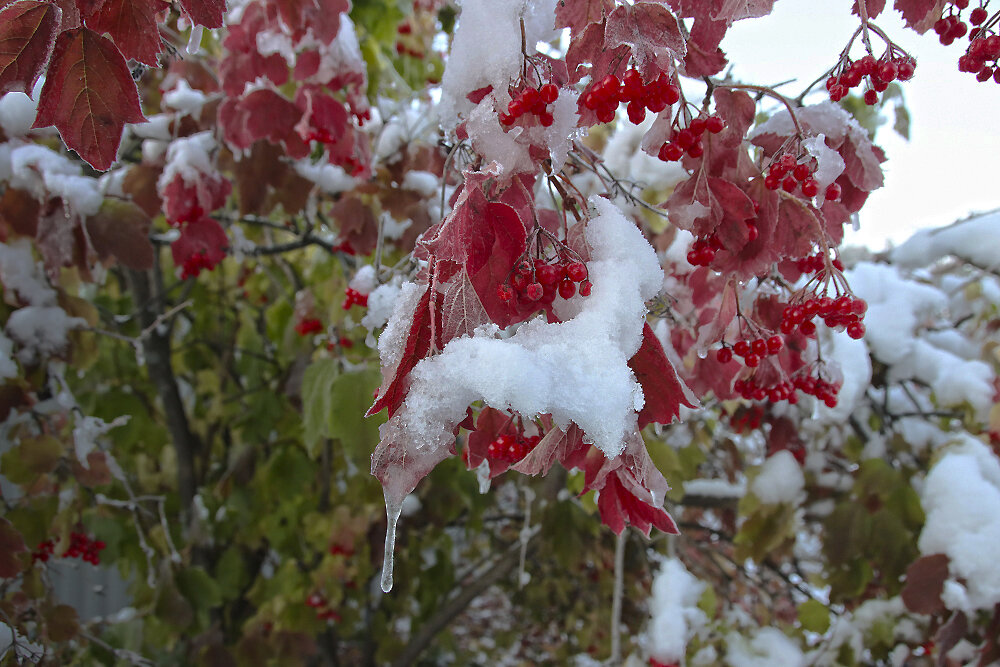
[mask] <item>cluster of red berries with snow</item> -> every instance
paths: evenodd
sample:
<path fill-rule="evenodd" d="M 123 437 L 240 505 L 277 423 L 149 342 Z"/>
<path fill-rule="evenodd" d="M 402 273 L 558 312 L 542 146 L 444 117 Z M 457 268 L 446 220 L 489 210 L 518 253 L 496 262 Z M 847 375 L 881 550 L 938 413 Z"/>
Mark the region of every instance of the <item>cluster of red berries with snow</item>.
<path fill-rule="evenodd" d="M 500 435 L 487 446 L 487 459 L 504 462 L 511 464 L 519 462 L 531 452 L 541 439 L 541 435 L 525 436 L 522 432 L 515 435 L 509 434 Z"/>
<path fill-rule="evenodd" d="M 810 256 L 795 260 L 794 263 L 797 269 L 802 273 L 817 273 L 825 269 L 827 254 L 821 251 Z M 844 266 L 839 258 L 833 258 L 830 263 L 837 271 L 844 271 Z"/>
<path fill-rule="evenodd" d="M 536 89 L 530 86 L 523 88 L 512 100 L 508 106 L 507 113 L 500 115 L 500 122 L 507 126 L 512 125 L 525 115 L 530 114 L 534 115 L 542 126 L 547 127 L 551 126 L 554 121 L 551 105 L 558 99 L 559 91 L 558 87 L 552 83 L 547 83 Z"/>
<path fill-rule="evenodd" d="M 867 308 L 866 302 L 862 299 L 845 294 L 835 298 L 827 296 L 809 298 L 799 303 L 785 308 L 780 326 L 782 333 L 788 334 L 798 329 L 803 335 L 810 336 L 815 335 L 816 327 L 813 318 L 818 315 L 827 327 L 832 328 L 844 327 L 851 338 L 858 339 L 864 337 L 865 327 L 862 321 Z"/>
<path fill-rule="evenodd" d="M 832 75 L 826 80 L 826 87 L 832 101 L 839 101 L 845 97 L 851 89 L 867 81 L 863 98 L 866 104 L 873 105 L 878 102 L 880 93 L 884 92 L 893 80 L 907 81 L 914 75 L 916 63 L 912 57 L 893 46 L 881 59 L 877 60 L 871 53 L 855 61 L 845 61 L 838 68 L 839 72 Z"/>
<path fill-rule="evenodd" d="M 601 123 L 613 122 L 619 104 L 623 102 L 627 104 L 627 113 L 630 121 L 635 124 L 641 123 L 645 118 L 647 109 L 655 114 L 680 100 L 680 88 L 671 82 L 669 76 L 663 71 L 655 79 L 646 84 L 638 70 L 633 68 L 626 71 L 620 81 L 614 74 L 609 75 L 592 85 L 582 98 L 583 106 L 595 112 Z"/>
<path fill-rule="evenodd" d="M 944 16 L 935 23 L 934 28 L 942 44 L 949 45 L 968 34 L 970 41 L 965 53 L 958 60 L 958 71 L 973 74 L 979 82 L 993 81 L 1000 84 L 1000 36 L 996 32 L 999 13 L 990 16 L 983 3 L 968 14 L 968 25 L 962 20 L 960 12 L 969 6 L 969 0 L 957 0 L 948 6 L 948 16 Z"/>
<path fill-rule="evenodd" d="M 354 305 L 358 305 L 362 307 L 367 307 L 368 303 L 368 294 L 363 294 L 354 288 L 348 287 L 345 290 L 345 298 L 341 305 L 342 310 L 349 310 Z"/>
<path fill-rule="evenodd" d="M 509 301 L 517 296 L 523 301 L 547 304 L 552 302 L 557 294 L 564 299 L 570 299 L 578 292 L 583 297 L 590 296 L 592 285 L 589 280 L 586 266 L 583 262 L 560 256 L 555 263 L 551 263 L 539 258 L 532 261 L 526 258 L 518 260 L 505 283 L 498 286 L 497 293 L 501 301 Z"/>
<path fill-rule="evenodd" d="M 100 552 L 106 548 L 105 542 L 93 539 L 83 533 L 73 530 L 70 534 L 70 544 L 61 557 L 66 558 L 78 558 L 95 566 L 100 564 Z M 55 544 L 54 540 L 49 539 L 39 543 L 32 555 L 33 562 L 38 561 L 47 562 L 54 554 Z"/>
<path fill-rule="evenodd" d="M 725 345 L 717 351 L 716 358 L 721 363 L 727 363 L 733 359 L 734 354 L 742 359 L 745 365 L 752 368 L 758 366 L 764 357 L 778 354 L 783 347 L 784 343 L 783 339 L 776 334 L 767 338 L 758 338 L 751 340 L 740 340 L 731 346 Z"/>
<path fill-rule="evenodd" d="M 819 184 L 813 176 L 816 169 L 816 160 L 806 155 L 801 163 L 795 154 L 786 152 L 778 159 L 772 162 L 763 183 L 768 190 L 776 190 L 781 189 L 791 194 L 799 190 L 804 197 L 811 198 L 817 195 L 819 191 Z M 840 187 L 836 184 L 831 184 L 826 190 L 826 199 L 835 199 L 840 197 Z"/>
<path fill-rule="evenodd" d="M 657 156 L 660 160 L 665 162 L 678 161 L 686 154 L 693 158 L 702 157 L 704 150 L 701 138 L 706 131 L 717 135 L 725 128 L 725 124 L 721 117 L 714 115 L 692 119 L 687 127 L 673 126 L 670 138 L 660 146 Z"/>

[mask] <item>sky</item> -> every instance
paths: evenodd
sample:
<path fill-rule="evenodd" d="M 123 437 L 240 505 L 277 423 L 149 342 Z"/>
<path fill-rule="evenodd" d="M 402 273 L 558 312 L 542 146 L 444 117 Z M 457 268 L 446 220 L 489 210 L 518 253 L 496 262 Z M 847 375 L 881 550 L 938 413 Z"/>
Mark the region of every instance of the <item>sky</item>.
<path fill-rule="evenodd" d="M 875 141 L 887 152 L 888 161 L 883 164 L 886 185 L 873 193 L 860 213 L 860 230 L 847 232 L 846 242 L 881 249 L 889 242 L 901 243 L 919 228 L 944 226 L 971 213 L 1000 209 L 1000 189 L 996 182 L 996 167 L 1000 154 L 1000 132 L 995 113 L 1000 100 L 1000 84 L 977 82 L 973 75 L 958 72 L 956 62 L 967 42 L 961 39 L 949 47 L 942 46 L 933 32 L 921 35 L 905 28 L 898 13 L 888 9 L 873 22 L 918 60 L 915 77 L 902 85 L 911 120 L 910 142 L 903 140 L 888 125 L 880 129 Z M 837 58 L 858 25 L 858 18 L 851 14 L 852 0 L 778 0 L 770 17 L 740 21 L 732 26 L 721 46 L 729 54 L 734 76 L 749 83 L 772 84 L 791 79 L 798 81 L 780 89 L 791 97 L 834 65 Z M 872 43 L 877 57 L 883 49 L 881 40 L 873 34 Z M 863 55 L 859 38 L 851 54 L 854 58 Z M 813 101 L 826 98 L 818 93 Z"/>

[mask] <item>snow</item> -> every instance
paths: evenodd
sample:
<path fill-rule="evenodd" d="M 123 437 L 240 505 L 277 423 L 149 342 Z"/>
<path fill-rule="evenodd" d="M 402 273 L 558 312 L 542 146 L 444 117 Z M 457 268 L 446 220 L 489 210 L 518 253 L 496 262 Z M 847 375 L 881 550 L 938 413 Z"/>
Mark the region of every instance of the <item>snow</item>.
<path fill-rule="evenodd" d="M 872 373 L 871 360 L 864 341 L 852 339 L 846 332 L 837 332 L 827 330 L 829 334 L 823 348 L 823 358 L 835 362 L 839 368 L 843 379 L 836 407 L 829 408 L 817 401 L 817 417 L 824 422 L 832 424 L 845 423 L 854 412 L 865 397 L 865 393 L 871 382 Z"/>
<path fill-rule="evenodd" d="M 400 286 L 395 284 L 384 284 L 377 287 L 369 294 L 367 311 L 360 322 L 362 326 L 371 331 L 386 324 L 391 316 L 397 299 L 401 292 Z"/>
<path fill-rule="evenodd" d="M 11 313 L 6 324 L 6 331 L 10 338 L 22 346 L 15 356 L 24 364 L 34 363 L 40 357 L 47 357 L 62 351 L 66 345 L 66 337 L 69 330 L 88 325 L 84 319 L 77 317 L 71 317 L 59 306 L 26 306 Z"/>
<path fill-rule="evenodd" d="M 304 178 L 316 184 L 324 193 L 335 194 L 351 190 L 357 185 L 358 180 L 347 174 L 345 170 L 338 165 L 326 164 L 313 164 L 307 159 L 295 161 L 294 166 L 297 173 Z"/>
<path fill-rule="evenodd" d="M 528 144 L 516 140 L 526 131 L 521 127 L 513 127 L 507 132 L 501 127 L 494 106 L 493 95 L 487 95 L 472 111 L 466 126 L 470 140 L 474 148 L 482 157 L 485 163 L 496 163 L 500 168 L 500 173 L 506 177 L 519 172 L 535 170 L 534 162 L 528 151 Z"/>
<path fill-rule="evenodd" d="M 922 554 L 944 553 L 950 557 L 949 572 L 953 580 L 965 580 L 964 588 L 956 581 L 950 582 L 945 602 L 952 608 L 961 609 L 969 613 L 977 609 L 989 609 L 1000 602 L 1000 568 L 996 568 L 996 554 L 1000 546 L 1000 460 L 985 444 L 966 434 L 960 434 L 958 445 L 946 450 L 942 457 L 931 469 L 921 490 L 921 499 L 927 519 L 917 544 Z"/>
<path fill-rule="evenodd" d="M 750 490 L 764 504 L 791 503 L 800 502 L 804 497 L 804 489 L 805 479 L 801 468 L 791 453 L 785 449 L 772 455 L 764 462 L 759 474 L 755 477 L 750 486 Z"/>
<path fill-rule="evenodd" d="M 24 238 L 10 244 L 0 243 L 0 278 L 5 290 L 14 292 L 20 300 L 30 305 L 42 306 L 55 304 L 57 294 L 47 283 L 40 265 L 33 256 L 30 243 Z"/>
<path fill-rule="evenodd" d="M 799 122 L 817 135 L 822 135 L 836 141 L 847 135 L 854 137 L 867 137 L 867 133 L 850 113 L 838 104 L 830 101 L 826 101 L 800 108 L 796 112 Z M 782 109 L 760 125 L 750 131 L 747 138 L 752 139 L 763 134 L 771 133 L 782 136 L 794 135 L 796 130 L 791 117 L 787 109 Z"/>
<path fill-rule="evenodd" d="M 404 189 L 413 191 L 425 197 L 430 197 L 434 196 L 438 193 L 440 186 L 440 178 L 436 175 L 427 171 L 407 171 L 402 182 L 401 187 Z"/>
<path fill-rule="evenodd" d="M 805 658 L 797 643 L 776 628 L 765 627 L 757 630 L 749 641 L 736 633 L 732 633 L 727 636 L 726 664 L 736 667 L 796 667 L 806 665 Z"/>
<path fill-rule="evenodd" d="M 734 483 L 724 479 L 693 479 L 684 482 L 684 490 L 686 495 L 703 497 L 726 498 L 740 498 L 744 496 L 746 491 L 746 487 L 745 483 L 741 482 Z"/>
<path fill-rule="evenodd" d="M 993 270 L 1000 268 L 1000 211 L 995 211 L 990 213 L 958 222 L 948 227 L 918 231 L 908 240 L 890 253 L 890 261 L 904 267 L 927 267 L 943 257 L 954 256 L 971 262 L 982 268 Z"/>
<path fill-rule="evenodd" d="M 43 146 L 34 144 L 25 144 L 12 149 L 10 153 L 10 186 L 30 191 L 40 201 L 52 196 L 61 197 L 69 209 L 75 214 L 86 217 L 97 212 L 103 199 L 103 194 L 94 179 L 83 176 L 81 166 L 56 152 Z"/>
<path fill-rule="evenodd" d="M 349 287 L 364 295 L 370 294 L 378 284 L 375 267 L 371 265 L 363 265 L 356 273 L 349 283 Z"/>
<path fill-rule="evenodd" d="M 0 380 L 10 379 L 18 376 L 18 368 L 12 357 L 13 351 L 13 342 L 0 331 Z"/>
<path fill-rule="evenodd" d="M 803 140 L 801 146 L 818 162 L 813 177 L 817 182 L 819 191 L 817 206 L 821 206 L 825 198 L 825 189 L 837 179 L 847 166 L 840 154 L 827 146 L 825 142 L 825 135 L 821 133 L 813 137 Z"/>
<path fill-rule="evenodd" d="M 574 140 L 580 133 L 576 127 L 579 120 L 578 107 L 579 92 L 565 88 L 560 90 L 558 98 L 552 105 L 553 124 L 547 128 L 543 128 L 545 143 L 549 150 L 553 173 L 561 170 L 565 163 Z"/>
<path fill-rule="evenodd" d="M 0 128 L 8 138 L 21 137 L 28 133 L 35 119 L 37 107 L 37 101 L 33 100 L 25 94 L 20 92 L 10 92 L 0 97 Z M 34 98 L 38 100 L 38 94 Z"/>
<path fill-rule="evenodd" d="M 200 90 L 192 89 L 185 79 L 178 79 L 177 83 L 171 90 L 164 93 L 162 97 L 162 101 L 164 106 L 182 113 L 189 114 L 193 116 L 199 115 L 203 106 L 208 100 L 207 96 Z"/>
<path fill-rule="evenodd" d="M 652 594 L 649 601 L 651 617 L 645 639 L 651 656 L 662 663 L 679 663 L 683 661 L 686 651 L 686 645 L 695 632 L 707 623 L 707 616 L 697 605 L 700 598 L 706 587 L 706 583 L 691 575 L 679 559 L 671 557 L 663 563 L 652 584 Z"/>
<path fill-rule="evenodd" d="M 550 324 L 539 318 L 524 324 L 509 338 L 499 339 L 496 326 L 478 329 L 474 337 L 462 337 L 449 342 L 440 355 L 422 360 L 411 372 L 411 388 L 402 409 L 382 428 L 385 441 L 394 436 L 419 448 L 446 448 L 452 439 L 451 427 L 462 419 L 467 406 L 478 399 L 497 409 L 511 409 L 526 417 L 549 412 L 562 428 L 575 421 L 609 458 L 619 455 L 636 426 L 636 412 L 644 403 L 643 391 L 626 363 L 639 348 L 646 309 L 645 302 L 658 292 L 663 276 L 654 252 L 639 230 L 608 201 L 595 197 L 591 201 L 599 214 L 588 223 L 586 235 L 594 253 L 588 267 L 594 287 L 590 297 L 573 299 L 577 312 L 569 321 Z M 415 290 L 411 288 L 400 300 L 408 306 Z M 385 332 L 396 336 L 392 322 Z"/>
<path fill-rule="evenodd" d="M 201 180 L 203 174 L 215 172 L 211 155 L 216 146 L 216 142 L 211 132 L 205 131 L 175 140 L 170 145 L 167 151 L 167 163 L 158 181 L 158 187 L 162 192 L 178 174 L 186 184 L 196 183 Z"/>
<path fill-rule="evenodd" d="M 526 48 L 530 56 L 538 41 L 550 41 L 555 35 L 553 18 L 556 0 L 463 0 L 456 30 L 442 80 L 442 94 L 438 109 L 438 116 L 442 125 L 449 126 L 456 124 L 458 114 L 468 113 L 473 108 L 466 98 L 467 93 L 490 85 L 498 95 L 497 101 L 505 106 L 508 101 L 506 94 L 509 83 L 519 78 L 522 61 L 520 20 L 524 19 Z"/>

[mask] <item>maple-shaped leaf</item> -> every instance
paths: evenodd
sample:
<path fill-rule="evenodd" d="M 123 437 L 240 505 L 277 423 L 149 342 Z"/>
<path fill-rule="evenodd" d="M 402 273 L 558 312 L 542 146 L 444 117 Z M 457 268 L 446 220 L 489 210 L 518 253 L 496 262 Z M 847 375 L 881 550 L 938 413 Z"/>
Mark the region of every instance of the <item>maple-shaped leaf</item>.
<path fill-rule="evenodd" d="M 153 67 L 158 66 L 158 55 L 161 50 L 161 41 L 156 16 L 170 5 L 163 0 L 105 0 L 99 9 L 86 20 L 86 26 L 99 33 L 108 33 L 125 58 L 133 59 Z"/>
<path fill-rule="evenodd" d="M 276 6 L 282 21 L 292 32 L 293 40 L 298 40 L 305 34 L 307 30 L 311 30 L 316 39 L 323 44 L 329 44 L 336 38 L 340 25 L 341 15 L 349 11 L 351 7 L 349 0 L 273 0 L 272 4 Z"/>
<path fill-rule="evenodd" d="M 932 28 L 935 21 L 940 18 L 943 7 L 947 4 L 946 0 L 895 0 L 894 8 L 901 13 L 908 27 L 913 29 L 919 33 L 923 33 Z"/>
<path fill-rule="evenodd" d="M 749 18 L 757 18 L 765 16 L 771 13 L 773 9 L 774 0 L 722 0 L 721 6 L 712 15 L 713 20 L 725 21 L 730 24 L 738 20 Z"/>
<path fill-rule="evenodd" d="M 589 73 L 594 81 L 598 81 L 611 74 L 622 75 L 627 67 L 629 48 L 623 45 L 608 47 L 605 42 L 605 22 L 589 24 L 580 36 L 572 40 L 567 50 L 566 59 L 570 84 L 576 83 Z M 581 109 L 585 109 L 582 104 L 581 96 Z M 589 69 L 585 63 L 590 63 Z M 592 115 L 592 111 L 586 110 Z"/>
<path fill-rule="evenodd" d="M 664 5 L 654 2 L 637 2 L 632 5 L 624 4 L 619 6 L 608 16 L 605 31 L 605 43 L 607 48 L 613 48 L 624 45 L 630 48 L 637 67 L 644 78 L 651 80 L 662 71 L 668 70 L 674 59 L 682 58 L 686 51 L 685 40 L 681 33 L 676 17 Z"/>
<path fill-rule="evenodd" d="M 453 279 L 440 286 L 440 306 L 442 321 L 442 340 L 444 344 L 453 339 L 465 335 L 471 335 L 476 327 L 488 323 L 490 319 L 474 286 L 465 270 L 460 270 Z"/>
<path fill-rule="evenodd" d="M 679 415 L 679 409 L 681 405 L 691 408 L 697 407 L 697 401 L 678 376 L 673 366 L 667 358 L 661 343 L 647 323 L 643 329 L 642 342 L 640 348 L 628 363 L 643 389 L 645 403 L 638 416 L 638 428 L 642 428 L 649 423 L 654 422 L 668 424 Z"/>
<path fill-rule="evenodd" d="M 330 215 L 338 222 L 339 238 L 348 242 L 353 249 L 360 254 L 367 255 L 374 251 L 378 236 L 378 223 L 370 207 L 357 196 L 347 195 L 340 199 L 331 210 Z"/>
<path fill-rule="evenodd" d="M 17 576 L 23 568 L 23 564 L 17 554 L 28 551 L 21 535 L 9 520 L 0 517 L 0 578 L 12 578 Z"/>
<path fill-rule="evenodd" d="M 865 7 L 866 12 L 869 19 L 875 19 L 884 9 L 886 4 L 886 0 L 866 0 Z M 860 15 L 858 4 L 858 0 L 854 0 L 852 10 L 852 14 L 856 15 Z"/>
<path fill-rule="evenodd" d="M 146 122 L 140 107 L 137 89 L 124 59 L 113 42 L 86 27 L 62 32 L 56 42 L 39 102 L 38 113 L 32 128 L 40 128 L 55 125 L 65 144 L 98 170 L 105 171 L 114 163 L 125 124 Z"/>
<path fill-rule="evenodd" d="M 540 474 L 545 475 L 557 460 L 569 469 L 573 467 L 571 461 L 580 459 L 584 453 L 593 447 L 584 442 L 584 432 L 573 422 L 564 430 L 558 427 L 554 427 L 549 430 L 526 457 L 512 467 L 516 471 L 530 475 Z"/>
<path fill-rule="evenodd" d="M 199 220 L 225 204 L 226 199 L 231 191 L 231 183 L 219 173 L 201 173 L 199 177 L 187 181 L 179 171 L 170 181 L 159 188 L 159 194 L 163 202 L 163 212 L 168 222 L 173 225 Z"/>
<path fill-rule="evenodd" d="M 648 536 L 652 526 L 668 534 L 680 534 L 676 524 L 667 512 L 661 507 L 657 507 L 639 497 L 623 483 L 618 472 L 608 476 L 598 498 L 598 507 L 602 522 L 616 534 L 620 534 L 628 523 Z"/>
<path fill-rule="evenodd" d="M 90 240 L 101 261 L 114 257 L 123 265 L 137 271 L 147 270 L 153 267 L 154 257 L 154 248 L 149 238 L 150 218 L 140 207 L 131 202 L 108 198 L 103 201 L 100 210 L 85 221 L 85 227 Z"/>
<path fill-rule="evenodd" d="M 197 277 L 203 269 L 211 271 L 224 259 L 228 241 L 225 231 L 218 222 L 210 218 L 204 218 L 185 224 L 179 238 L 171 244 L 171 252 L 175 265 L 182 269 L 181 278 Z"/>
<path fill-rule="evenodd" d="M 519 432 L 517 425 L 512 414 L 492 408 L 488 406 L 484 406 L 477 417 L 475 423 L 475 429 L 470 432 L 467 439 L 467 448 L 464 454 L 466 464 L 469 469 L 478 467 L 486 458 L 490 461 L 490 478 L 496 477 L 511 468 L 510 462 L 502 458 L 489 458 L 488 453 L 489 445 L 501 435 L 517 436 Z"/>
<path fill-rule="evenodd" d="M 721 71 L 728 62 L 723 51 L 718 47 L 728 28 L 727 22 L 712 20 L 706 17 L 695 18 L 687 43 L 687 52 L 684 62 L 684 72 L 690 77 L 711 76 Z"/>
<path fill-rule="evenodd" d="M 223 43 L 227 53 L 219 64 L 219 76 L 223 90 L 231 97 L 239 97 L 244 90 L 245 84 L 252 82 L 261 77 L 265 77 L 278 86 L 283 85 L 288 79 L 288 66 L 283 56 L 277 53 L 272 53 L 266 56 L 262 55 L 257 47 L 257 34 L 266 30 L 272 30 L 276 27 L 269 19 L 263 4 L 255 2 L 248 5 L 239 24 L 228 26 L 228 33 Z"/>
<path fill-rule="evenodd" d="M 308 146 L 293 128 L 301 117 L 301 110 L 293 103 L 275 91 L 268 89 L 259 89 L 251 92 L 242 99 L 227 98 L 219 107 L 218 119 L 223 131 L 224 139 L 235 149 L 249 149 L 258 139 L 265 139 L 276 144 L 282 144 L 289 156 L 295 159 L 301 159 L 309 154 Z"/>
<path fill-rule="evenodd" d="M 20 0 L 0 9 L 0 96 L 8 92 L 22 92 L 30 95 L 50 56 L 61 21 L 61 10 L 54 4 L 32 0 Z"/>
<path fill-rule="evenodd" d="M 555 14 L 555 28 L 570 28 L 571 39 L 575 39 L 581 33 L 592 23 L 602 23 L 605 16 L 611 13 L 615 8 L 615 0 L 565 0 L 556 3 Z"/>
<path fill-rule="evenodd" d="M 194 24 L 204 26 L 208 28 L 219 28 L 223 26 L 226 7 L 226 0 L 179 0 L 181 6 L 185 12 Z"/>

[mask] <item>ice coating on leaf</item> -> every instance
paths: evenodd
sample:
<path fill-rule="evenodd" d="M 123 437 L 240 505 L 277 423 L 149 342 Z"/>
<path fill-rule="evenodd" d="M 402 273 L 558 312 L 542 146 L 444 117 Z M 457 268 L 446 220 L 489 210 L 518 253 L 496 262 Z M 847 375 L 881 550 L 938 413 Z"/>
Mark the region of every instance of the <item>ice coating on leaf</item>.
<path fill-rule="evenodd" d="M 893 263 L 905 267 L 927 267 L 943 257 L 954 256 L 988 270 L 1000 269 L 1000 212 L 992 212 L 987 214 L 964 220 L 943 228 L 919 230 L 909 239 L 890 253 L 890 258 Z"/>
<path fill-rule="evenodd" d="M 805 479 L 801 468 L 791 452 L 782 450 L 769 457 L 764 463 L 758 475 L 754 479 L 750 486 L 750 491 L 766 504 L 789 503 L 798 503 L 804 498 L 803 493 Z"/>
<path fill-rule="evenodd" d="M 956 591 L 950 596 L 945 595 L 945 602 L 960 602 L 967 614 L 979 609 L 989 609 L 1000 602 L 1000 568 L 996 568 L 996 554 L 1000 539 L 1000 460 L 986 445 L 968 435 L 962 435 L 960 444 L 948 450 L 929 472 L 921 492 L 921 501 L 926 514 L 926 522 L 917 543 L 922 554 L 944 553 L 949 556 L 949 576 L 966 581 L 964 595 Z"/>
<path fill-rule="evenodd" d="M 707 616 L 697 605 L 706 587 L 705 583 L 689 573 L 680 559 L 670 558 L 663 562 L 652 584 L 652 595 L 649 602 L 651 619 L 645 637 L 651 656 L 662 663 L 679 663 L 685 658 L 687 643 L 697 630 L 707 623 Z"/>
<path fill-rule="evenodd" d="M 442 79 L 442 95 L 438 110 L 440 122 L 447 126 L 454 124 L 457 115 L 470 111 L 473 105 L 465 99 L 468 93 L 491 85 L 495 91 L 505 91 L 499 101 L 506 104 L 505 93 L 509 83 L 519 77 L 522 63 L 520 20 L 524 19 L 526 48 L 529 54 L 533 53 L 535 44 L 540 41 L 548 41 L 554 33 L 554 11 L 556 0 L 463 0 L 451 50 Z"/>
<path fill-rule="evenodd" d="M 932 327 L 948 308 L 948 297 L 937 288 L 904 277 L 896 267 L 862 262 L 846 275 L 856 294 L 867 301 L 869 307 L 864 319 L 867 329 L 865 339 L 874 357 L 890 366 L 889 381 L 913 378 L 927 384 L 932 390 L 938 403 L 945 406 L 958 406 L 968 402 L 984 420 L 992 404 L 993 388 L 993 372 L 987 364 L 978 360 L 967 360 L 944 347 L 937 346 L 934 339 L 922 335 L 925 329 Z"/>
<path fill-rule="evenodd" d="M 599 215 L 590 221 L 585 232 L 593 253 L 588 268 L 594 286 L 591 296 L 579 299 L 580 312 L 568 321 L 549 324 L 538 318 L 520 326 L 510 338 L 498 339 L 496 327 L 478 329 L 476 336 L 457 338 L 446 345 L 441 354 L 421 360 L 411 372 L 411 386 L 402 407 L 381 429 L 382 440 L 373 457 L 373 473 L 382 481 L 389 499 L 398 499 L 409 493 L 424 474 L 447 456 L 454 426 L 464 418 L 467 406 L 478 399 L 497 409 L 510 409 L 527 416 L 549 412 L 558 425 L 578 424 L 609 459 L 619 455 L 636 426 L 635 406 L 642 403 L 641 389 L 627 363 L 640 346 L 647 301 L 658 292 L 663 278 L 655 253 L 638 229 L 608 201 L 595 197 L 591 202 Z M 384 368 L 392 366 L 402 347 L 405 327 L 422 290 L 414 285 L 404 285 L 398 308 L 378 343 Z"/>

